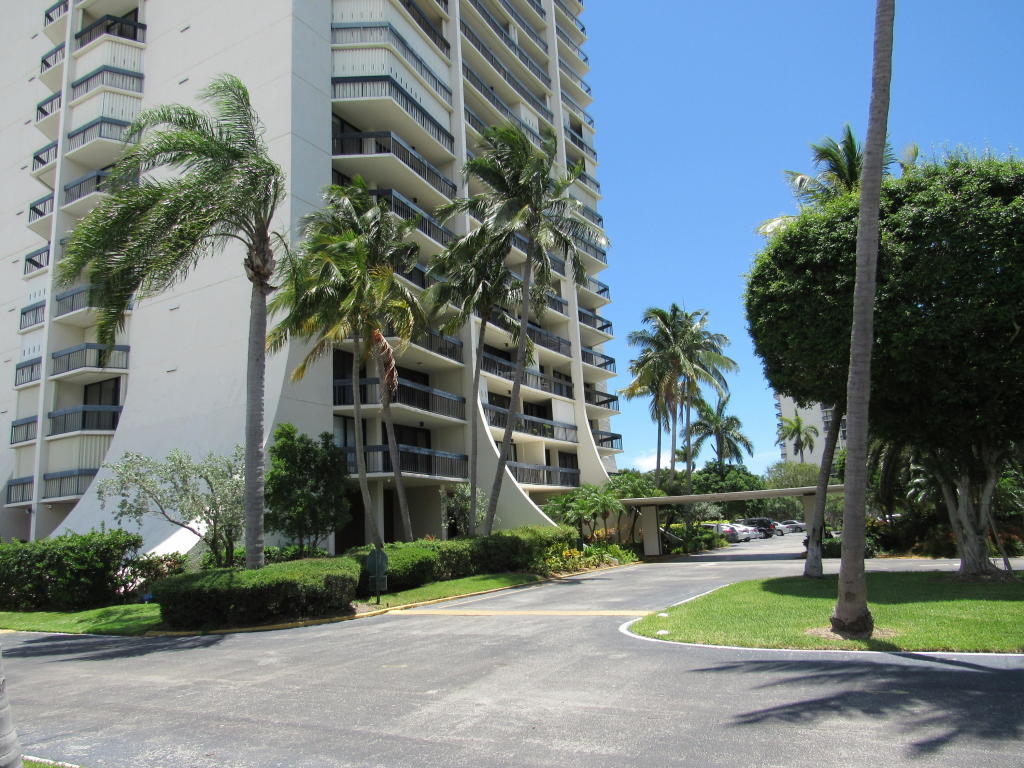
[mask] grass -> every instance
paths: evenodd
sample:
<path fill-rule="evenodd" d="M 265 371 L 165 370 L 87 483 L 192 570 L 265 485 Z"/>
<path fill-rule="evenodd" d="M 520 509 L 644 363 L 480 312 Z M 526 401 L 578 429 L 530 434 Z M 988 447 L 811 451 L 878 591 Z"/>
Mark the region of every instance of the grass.
<path fill-rule="evenodd" d="M 155 604 L 127 604 L 76 612 L 22 612 L 0 611 L 0 629 L 75 634 L 138 635 L 163 629 L 159 606 Z M 527 573 L 501 573 L 474 576 L 429 584 L 413 589 L 382 595 L 380 608 L 394 607 L 538 581 L 542 577 Z M 371 597 L 365 605 L 364 611 L 379 608 Z"/>
<path fill-rule="evenodd" d="M 666 611 L 667 618 L 653 613 L 631 626 L 633 631 L 643 636 L 679 642 L 769 648 L 910 651 L 1024 652 L 1024 582 L 990 583 L 960 581 L 948 573 L 867 573 L 869 607 L 875 619 L 876 633 L 868 640 L 842 639 L 827 631 L 837 592 L 836 576 L 815 580 L 796 577 L 748 581 L 735 584 Z"/>

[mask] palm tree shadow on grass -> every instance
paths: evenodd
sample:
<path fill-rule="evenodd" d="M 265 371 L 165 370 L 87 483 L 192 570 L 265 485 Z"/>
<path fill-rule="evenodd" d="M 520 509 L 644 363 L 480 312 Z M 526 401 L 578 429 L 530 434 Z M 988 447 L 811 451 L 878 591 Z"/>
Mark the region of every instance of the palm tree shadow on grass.
<path fill-rule="evenodd" d="M 973 600 L 1024 602 L 1024 583 L 978 583 L 959 580 L 953 572 L 945 571 L 921 572 L 876 572 L 867 574 L 868 589 L 872 603 L 883 604 L 899 604 L 923 602 Z M 837 579 L 834 574 L 818 579 L 811 580 L 800 577 L 786 577 L 766 580 L 761 589 L 782 596 L 805 597 L 828 597 L 834 599 L 837 591 Z"/>
<path fill-rule="evenodd" d="M 1002 744 L 1019 744 L 1024 734 L 1024 670 L 906 653 L 906 658 L 919 660 L 927 665 L 848 661 L 738 662 L 698 671 L 737 674 L 766 673 L 773 677 L 758 688 L 798 687 L 803 695 L 792 702 L 735 714 L 733 724 L 741 726 L 783 723 L 807 727 L 841 718 L 856 728 L 852 718 L 882 721 L 898 735 L 907 740 L 911 758 L 931 756 L 962 741 L 997 748 Z M 809 688 L 827 688 L 823 696 L 806 695 Z"/>

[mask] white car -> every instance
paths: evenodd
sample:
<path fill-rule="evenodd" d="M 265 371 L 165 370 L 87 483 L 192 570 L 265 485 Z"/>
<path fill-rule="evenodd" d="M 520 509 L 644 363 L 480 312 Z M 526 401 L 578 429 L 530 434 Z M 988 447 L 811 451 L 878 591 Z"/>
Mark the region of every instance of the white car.
<path fill-rule="evenodd" d="M 760 532 L 755 528 L 738 523 L 732 523 L 732 525 L 737 531 L 739 537 L 739 541 L 744 542 L 748 542 L 755 538 L 760 538 Z"/>
<path fill-rule="evenodd" d="M 806 532 L 806 524 L 802 522 L 793 520 L 785 520 L 781 524 L 786 533 L 802 532 Z"/>

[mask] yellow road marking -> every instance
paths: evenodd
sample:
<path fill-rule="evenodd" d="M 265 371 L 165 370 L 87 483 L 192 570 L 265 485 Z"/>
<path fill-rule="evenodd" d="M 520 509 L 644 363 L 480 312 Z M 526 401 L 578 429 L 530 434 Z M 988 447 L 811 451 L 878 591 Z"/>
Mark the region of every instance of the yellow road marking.
<path fill-rule="evenodd" d="M 645 616 L 653 611 L 647 610 L 498 610 L 475 609 L 421 609 L 402 612 L 401 615 L 411 616 L 418 615 L 490 616 L 603 616 L 626 617 Z"/>

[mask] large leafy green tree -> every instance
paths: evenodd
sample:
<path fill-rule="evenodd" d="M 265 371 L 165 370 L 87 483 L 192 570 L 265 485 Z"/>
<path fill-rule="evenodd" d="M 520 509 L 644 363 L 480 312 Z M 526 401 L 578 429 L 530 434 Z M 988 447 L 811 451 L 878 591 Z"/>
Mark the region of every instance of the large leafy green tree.
<path fill-rule="evenodd" d="M 720 475 L 724 475 L 726 462 L 742 463 L 744 450 L 749 456 L 753 456 L 753 443 L 741 432 L 742 424 L 738 417 L 725 413 L 730 399 L 728 395 L 719 398 L 714 409 L 702 398 L 696 401 L 698 419 L 691 424 L 687 435 L 692 441 L 692 451 L 696 455 L 706 443 L 711 442 Z"/>
<path fill-rule="evenodd" d="M 87 273 L 92 299 L 100 310 L 96 333 L 101 344 L 112 344 L 133 300 L 155 295 L 184 280 L 200 260 L 235 240 L 244 248 L 243 266 L 251 287 L 246 385 L 245 449 L 246 567 L 255 568 L 263 566 L 264 460 L 263 444 L 264 418 L 266 307 L 275 267 L 271 221 L 285 195 L 285 174 L 271 159 L 263 137 L 264 129 L 243 83 L 233 75 L 220 75 L 198 95 L 213 108 L 210 114 L 182 105 L 165 105 L 142 111 L 127 131 L 128 149 L 106 179 L 107 196 L 74 228 L 60 266 L 59 281 L 68 285 Z M 149 175 L 155 171 L 171 171 L 172 175 Z"/>
<path fill-rule="evenodd" d="M 526 258 L 522 268 L 520 306 L 518 314 L 519 329 L 510 398 L 510 415 L 501 442 L 496 472 L 490 493 L 483 534 L 490 535 L 509 456 L 513 432 L 521 409 L 520 393 L 528 357 L 527 335 L 531 317 L 535 316 L 536 294 L 547 292 L 552 282 L 551 252 L 560 254 L 569 266 L 575 282 L 582 284 L 587 277 L 577 246 L 580 241 L 596 241 L 600 239 L 598 231 L 576 214 L 582 211 L 581 203 L 568 195 L 569 188 L 582 171 L 578 166 L 562 176 L 555 176 L 557 142 L 553 133 L 545 131 L 540 150 L 536 149 L 521 129 L 511 124 L 484 129 L 482 144 L 477 155 L 464 164 L 465 173 L 481 182 L 485 191 L 467 198 L 458 199 L 442 210 L 444 215 L 467 214 L 479 222 L 485 233 L 487 253 L 508 254 L 517 240 L 524 244 Z"/>

